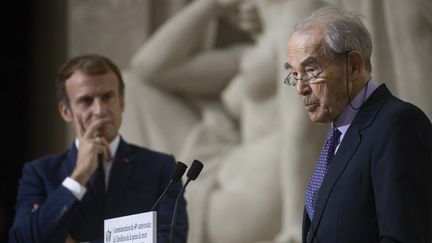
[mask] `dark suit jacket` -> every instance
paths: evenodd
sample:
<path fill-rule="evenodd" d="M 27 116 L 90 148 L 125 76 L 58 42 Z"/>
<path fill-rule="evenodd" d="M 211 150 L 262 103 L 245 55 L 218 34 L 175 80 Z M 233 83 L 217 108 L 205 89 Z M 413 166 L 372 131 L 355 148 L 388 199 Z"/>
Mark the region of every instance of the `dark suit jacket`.
<path fill-rule="evenodd" d="M 369 98 L 360 110 L 349 128 L 330 166 L 319 193 L 314 217 L 311 223 L 305 211 L 303 222 L 303 242 L 307 242 L 322 243 L 364 243 L 387 242 L 420 243 L 432 243 L 432 127 L 430 122 L 423 112 L 416 107 L 400 100 L 393 96 L 385 86 L 381 85 Z"/>
<path fill-rule="evenodd" d="M 105 212 L 95 203 L 95 192 L 89 182 L 86 186 L 87 191 L 82 200 L 78 201 L 70 191 L 62 185 L 63 180 L 71 174 L 76 162 L 77 150 L 74 144 L 70 149 L 59 155 L 41 158 L 26 164 L 23 169 L 23 173 L 18 190 L 15 219 L 10 232 L 10 242 L 65 242 L 65 238 L 69 233 L 75 239 L 81 241 L 88 241 L 103 242 L 103 220 L 105 219 L 150 211 L 152 206 L 165 188 L 169 181 L 171 170 L 175 164 L 175 159 L 171 156 L 128 144 L 121 139 L 119 146 L 114 159 L 109 180 Z M 162 199 L 157 210 L 157 234 L 158 242 L 168 242 L 171 219 L 176 198 L 182 186 L 180 182 L 173 184 L 166 196 Z M 186 242 L 188 224 L 186 210 L 186 203 L 183 197 L 179 200 L 176 224 L 175 243 Z M 32 209 L 35 205 L 41 205 L 36 209 Z"/>

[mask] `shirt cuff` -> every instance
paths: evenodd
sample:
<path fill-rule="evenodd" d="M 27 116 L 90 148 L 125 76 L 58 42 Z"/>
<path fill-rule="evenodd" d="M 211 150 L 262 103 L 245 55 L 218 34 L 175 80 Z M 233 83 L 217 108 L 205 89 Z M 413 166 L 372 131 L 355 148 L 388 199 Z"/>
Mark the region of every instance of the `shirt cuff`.
<path fill-rule="evenodd" d="M 78 182 L 70 177 L 66 177 L 64 181 L 63 180 L 62 185 L 72 192 L 72 193 L 80 202 L 86 192 L 87 189 L 84 187 Z"/>

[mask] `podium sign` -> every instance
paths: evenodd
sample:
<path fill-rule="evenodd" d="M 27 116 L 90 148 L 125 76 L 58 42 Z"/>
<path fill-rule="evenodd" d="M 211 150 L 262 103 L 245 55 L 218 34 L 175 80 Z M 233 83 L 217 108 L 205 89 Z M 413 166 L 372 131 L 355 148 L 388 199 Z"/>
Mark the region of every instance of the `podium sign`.
<path fill-rule="evenodd" d="M 104 221 L 104 243 L 127 243 L 131 242 L 138 243 L 157 243 L 157 225 L 156 223 L 157 219 L 156 217 L 157 215 L 155 211 L 143 213 L 108 219 Z"/>

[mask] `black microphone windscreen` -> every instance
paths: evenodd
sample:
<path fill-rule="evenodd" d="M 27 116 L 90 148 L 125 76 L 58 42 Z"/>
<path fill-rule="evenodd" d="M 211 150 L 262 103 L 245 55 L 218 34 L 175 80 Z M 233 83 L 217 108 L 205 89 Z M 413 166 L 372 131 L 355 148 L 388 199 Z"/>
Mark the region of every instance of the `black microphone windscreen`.
<path fill-rule="evenodd" d="M 188 169 L 187 177 L 191 180 L 195 180 L 198 176 L 202 170 L 203 168 L 203 163 L 198 160 L 194 160 L 189 170 Z"/>
<path fill-rule="evenodd" d="M 187 165 L 179 161 L 175 164 L 175 165 L 171 173 L 170 177 L 173 182 L 175 182 L 179 181 L 185 172 L 187 167 Z"/>

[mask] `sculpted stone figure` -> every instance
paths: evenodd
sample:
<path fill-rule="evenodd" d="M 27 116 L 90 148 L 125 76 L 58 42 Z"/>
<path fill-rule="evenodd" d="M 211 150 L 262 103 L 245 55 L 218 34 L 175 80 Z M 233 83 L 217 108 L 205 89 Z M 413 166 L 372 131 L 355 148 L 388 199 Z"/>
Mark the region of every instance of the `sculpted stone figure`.
<path fill-rule="evenodd" d="M 122 132 L 132 131 L 127 136 L 132 139 L 140 135 L 135 142 L 174 152 L 179 159 L 189 162 L 196 158 L 206 163 L 198 182 L 186 190 L 190 220 L 189 242 L 248 242 L 271 241 L 279 235 L 299 241 L 304 177 L 299 172 L 284 174 L 289 166 L 282 150 L 284 146 L 280 108 L 289 109 L 288 105 L 277 105 L 284 100 L 280 96 L 284 91 L 279 88 L 283 81 L 284 46 L 292 28 L 286 27 L 313 9 L 311 3 L 284 0 L 248 1 L 197 0 L 193 2 L 164 24 L 145 44 L 131 62 L 131 68 L 125 72 L 133 98 L 133 107 L 126 108 L 125 116 L 129 127 Z M 202 47 L 210 26 L 220 17 L 230 13 L 237 18 L 240 27 L 249 32 L 253 42 L 233 44 L 225 47 Z M 282 18 L 287 8 L 294 8 L 299 12 Z M 290 155 L 301 168 L 298 153 L 294 151 Z M 302 111 L 293 106 L 293 117 L 304 115 Z M 283 220 L 283 210 L 292 220 Z M 281 205 L 287 201 L 288 209 Z M 285 182 L 290 183 L 288 187 L 282 186 Z M 281 228 L 290 233 L 282 234 Z"/>

